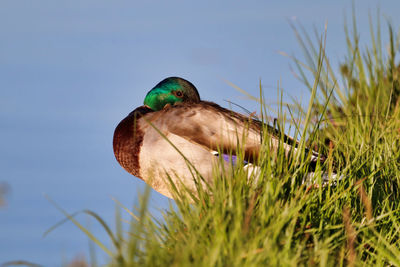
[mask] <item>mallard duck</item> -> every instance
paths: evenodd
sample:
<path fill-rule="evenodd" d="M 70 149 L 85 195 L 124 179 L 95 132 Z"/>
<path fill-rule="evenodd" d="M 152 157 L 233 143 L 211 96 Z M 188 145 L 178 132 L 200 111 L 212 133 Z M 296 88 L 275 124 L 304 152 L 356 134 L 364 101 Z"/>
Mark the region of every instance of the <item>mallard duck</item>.
<path fill-rule="evenodd" d="M 202 100 L 195 86 L 187 80 L 177 77 L 169 77 L 160 82 L 148 92 L 144 100 L 144 105 L 137 108 L 119 123 L 114 132 L 113 146 L 116 159 L 124 169 L 133 175 L 143 180 L 160 193 L 171 198 L 170 185 L 167 176 L 175 183 L 182 183 L 190 190 L 195 190 L 194 167 L 203 178 L 203 181 L 210 182 L 213 176 L 213 165 L 218 162 L 219 156 L 218 152 L 233 155 L 230 159 L 223 161 L 228 165 L 236 160 L 235 156 L 237 147 L 243 147 L 245 163 L 256 163 L 260 151 L 262 123 L 256 120 L 224 108 L 214 103 Z M 272 127 L 268 126 L 271 137 L 271 151 L 276 151 L 281 136 L 277 130 Z M 296 142 L 291 138 L 284 135 L 284 149 L 288 152 L 296 146 Z M 310 162 L 323 161 L 324 157 L 314 152 Z"/>

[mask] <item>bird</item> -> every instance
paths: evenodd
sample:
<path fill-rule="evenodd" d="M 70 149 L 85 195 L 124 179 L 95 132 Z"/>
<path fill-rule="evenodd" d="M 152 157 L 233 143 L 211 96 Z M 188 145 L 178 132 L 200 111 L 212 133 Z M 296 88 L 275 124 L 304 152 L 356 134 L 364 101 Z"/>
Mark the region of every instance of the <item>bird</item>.
<path fill-rule="evenodd" d="M 281 144 L 288 155 L 292 149 L 296 149 L 298 142 L 269 125 L 263 127 L 263 122 L 222 107 L 215 103 L 202 100 L 196 87 L 189 81 L 179 77 L 168 77 L 160 82 L 147 93 L 142 106 L 137 107 L 119 123 L 114 132 L 113 141 L 113 147 L 115 158 L 124 169 L 131 174 L 143 180 L 158 192 L 170 198 L 174 198 L 170 183 L 182 185 L 192 192 L 196 191 L 196 175 L 201 176 L 202 183 L 211 183 L 215 173 L 215 164 L 222 161 L 225 166 L 223 169 L 227 169 L 238 160 L 239 147 L 243 152 L 244 164 L 248 169 L 249 173 L 260 171 L 256 165 L 260 152 L 263 135 L 262 130 L 266 128 L 270 136 L 271 153 L 275 152 Z M 326 157 L 312 150 L 310 163 L 315 165 L 319 160 L 322 164 Z M 281 138 L 285 141 L 282 145 Z"/>

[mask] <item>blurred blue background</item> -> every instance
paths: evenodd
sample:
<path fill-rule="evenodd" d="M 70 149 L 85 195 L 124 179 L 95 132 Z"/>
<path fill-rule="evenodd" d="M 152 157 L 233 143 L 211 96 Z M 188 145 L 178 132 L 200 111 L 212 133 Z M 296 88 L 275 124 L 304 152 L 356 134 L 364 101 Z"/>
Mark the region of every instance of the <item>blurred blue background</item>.
<path fill-rule="evenodd" d="M 229 80 L 254 95 L 258 95 L 258 86 L 261 78 L 269 104 L 277 103 L 277 85 L 279 81 L 287 99 L 292 96 L 306 104 L 309 91 L 291 74 L 290 59 L 280 55 L 279 50 L 302 57 L 301 51 L 289 23 L 299 21 L 312 33 L 313 27 L 322 33 L 326 20 L 328 25 L 327 52 L 336 63 L 345 56 L 344 17 L 351 15 L 351 0 L 329 1 L 196 1 L 116 1 L 94 0 L 79 1 L 29 0 L 1 0 L 0 6 L 0 183 L 6 183 L 9 189 L 6 195 L 6 206 L 0 207 L 0 263 L 11 260 L 27 260 L 48 266 L 59 266 L 79 255 L 88 256 L 88 238 L 69 221 L 43 239 L 43 232 L 65 217 L 44 197 L 45 193 L 70 213 L 84 209 L 92 209 L 113 226 L 115 208 L 114 197 L 128 207 L 137 202 L 139 192 L 143 191 L 144 183 L 123 170 L 114 159 L 112 148 L 113 131 L 118 122 L 137 106 L 141 105 L 145 95 L 156 83 L 169 76 L 181 76 L 195 84 L 203 98 L 227 107 L 225 100 L 230 100 L 254 111 L 258 109 L 256 104 L 246 100 L 223 80 Z M 355 6 L 362 43 L 369 40 L 368 13 L 376 19 L 377 8 L 398 27 L 400 2 L 396 0 L 377 1 L 357 0 Z M 79 214 L 78 219 L 85 225 L 89 225 L 95 235 L 110 246 L 107 236 L 96 222 Z M 168 208 L 169 200 L 153 190 L 150 204 L 153 212 Z M 105 262 L 106 256 L 97 249 L 100 264 Z"/>

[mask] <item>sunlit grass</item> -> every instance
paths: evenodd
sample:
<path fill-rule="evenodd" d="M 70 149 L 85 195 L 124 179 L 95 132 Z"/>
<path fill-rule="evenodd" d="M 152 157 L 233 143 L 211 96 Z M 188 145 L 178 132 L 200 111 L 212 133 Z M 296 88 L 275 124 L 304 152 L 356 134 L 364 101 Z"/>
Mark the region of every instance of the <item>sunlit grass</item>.
<path fill-rule="evenodd" d="M 389 25 L 388 52 L 383 47 L 380 34 L 381 27 L 379 20 L 376 29 L 371 25 L 371 44 L 362 50 L 355 23 L 351 34 L 346 28 L 348 53 L 341 66 L 339 73 L 334 70 L 325 52 L 325 33 L 318 37 L 316 42 L 304 32 L 300 33 L 295 26 L 296 33 L 305 52 L 306 63 L 294 58 L 294 62 L 298 68 L 299 77 L 310 90 L 311 94 L 310 102 L 306 110 L 299 110 L 300 117 L 293 117 L 280 106 L 276 128 L 283 129 L 290 127 L 295 130 L 295 138 L 299 140 L 299 150 L 286 157 L 282 146 L 276 153 L 270 153 L 269 140 L 265 130 L 259 163 L 261 177 L 249 179 L 241 164 L 232 171 L 217 175 L 207 190 L 199 184 L 196 194 L 189 194 L 173 187 L 176 206 L 164 211 L 162 220 L 157 220 L 147 212 L 150 189 L 146 190 L 141 198 L 139 207 L 133 211 L 122 207 L 132 218 L 128 229 L 124 229 L 119 209 L 116 214 L 116 231 L 111 231 L 97 214 L 87 212 L 103 225 L 111 240 L 110 244 L 102 244 L 72 216 L 65 214 L 109 255 L 109 266 L 239 266 L 288 265 L 355 266 L 359 265 L 374 266 L 400 265 L 400 190 L 400 148 L 399 144 L 400 134 L 400 71 L 395 59 L 398 48 L 398 37 Z M 325 163 L 316 168 L 336 172 L 344 178 L 334 186 L 315 186 L 310 188 L 301 182 L 308 171 L 309 157 L 306 147 L 316 147 L 328 157 Z M 267 118 L 267 107 L 261 102 L 261 118 Z M 263 92 L 260 87 L 260 97 L 262 101 Z"/>

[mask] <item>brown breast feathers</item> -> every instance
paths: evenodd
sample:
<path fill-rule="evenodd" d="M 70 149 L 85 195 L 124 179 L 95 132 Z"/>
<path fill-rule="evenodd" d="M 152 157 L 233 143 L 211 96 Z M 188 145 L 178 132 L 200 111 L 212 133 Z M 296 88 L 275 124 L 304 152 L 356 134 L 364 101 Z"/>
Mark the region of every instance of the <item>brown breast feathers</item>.
<path fill-rule="evenodd" d="M 137 122 L 139 118 L 152 111 L 149 107 L 141 106 L 136 109 L 132 112 L 124 119 L 119 123 L 114 132 L 113 145 L 114 153 L 117 160 L 124 169 L 133 175 L 140 178 L 140 173 L 139 158 L 140 150 L 142 145 L 144 134 Z"/>

